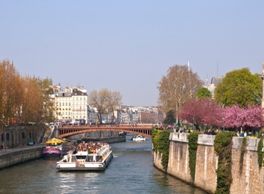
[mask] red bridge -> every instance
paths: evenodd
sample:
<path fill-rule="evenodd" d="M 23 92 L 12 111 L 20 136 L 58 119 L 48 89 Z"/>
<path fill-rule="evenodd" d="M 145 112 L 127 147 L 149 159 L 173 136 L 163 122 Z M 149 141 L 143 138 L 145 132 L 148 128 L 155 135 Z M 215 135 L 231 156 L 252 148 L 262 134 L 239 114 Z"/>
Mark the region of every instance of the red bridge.
<path fill-rule="evenodd" d="M 62 138 L 64 138 L 75 135 L 86 133 L 101 131 L 107 131 L 124 132 L 136 134 L 139 134 L 146 137 L 151 137 L 151 132 L 153 129 L 153 125 L 151 124 L 138 124 L 136 125 L 91 125 L 83 125 L 77 126 L 73 125 L 69 125 L 61 127 L 58 128 L 59 136 L 57 137 Z"/>

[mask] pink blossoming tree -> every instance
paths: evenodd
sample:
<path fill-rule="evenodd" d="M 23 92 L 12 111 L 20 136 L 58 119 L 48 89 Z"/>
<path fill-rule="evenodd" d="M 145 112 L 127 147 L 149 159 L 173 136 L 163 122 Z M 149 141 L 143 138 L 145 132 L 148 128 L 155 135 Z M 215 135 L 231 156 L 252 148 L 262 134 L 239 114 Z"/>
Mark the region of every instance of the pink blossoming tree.
<path fill-rule="evenodd" d="M 187 121 L 188 123 L 192 123 L 198 130 L 202 124 L 203 125 L 213 127 L 224 127 L 230 129 L 236 130 L 243 129 L 245 130 L 255 128 L 259 128 L 264 125 L 263 118 L 263 109 L 259 106 L 253 106 L 246 108 L 242 108 L 238 106 L 225 107 L 225 108 L 219 106 L 215 101 L 208 99 L 193 99 L 186 102 L 182 107 L 180 113 L 180 119 Z"/>
<path fill-rule="evenodd" d="M 221 108 L 213 101 L 209 99 L 194 99 L 187 101 L 182 107 L 180 113 L 180 119 L 181 119 L 193 124 L 198 129 L 202 125 L 215 126 L 219 126 L 222 124 L 222 120 L 220 115 L 222 114 Z"/>

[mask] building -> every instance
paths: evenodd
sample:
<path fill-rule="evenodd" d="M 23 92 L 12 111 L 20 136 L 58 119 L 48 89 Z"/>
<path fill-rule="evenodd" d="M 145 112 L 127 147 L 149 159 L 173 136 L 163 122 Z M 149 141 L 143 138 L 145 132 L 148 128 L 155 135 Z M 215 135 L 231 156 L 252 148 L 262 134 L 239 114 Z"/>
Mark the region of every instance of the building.
<path fill-rule="evenodd" d="M 77 88 L 78 87 L 70 88 L 68 87 L 63 90 L 58 91 L 58 92 L 53 95 L 53 99 L 55 108 L 55 116 L 56 120 L 63 121 L 69 121 L 84 120 L 86 123 L 88 120 L 88 99 L 87 92 L 85 89 Z"/>
<path fill-rule="evenodd" d="M 222 78 L 217 77 L 219 78 L 214 77 L 212 78 L 211 78 L 210 82 L 205 84 L 204 87 L 208 89 L 211 93 L 212 94 L 212 98 L 214 98 L 215 90 L 217 85 L 221 82 Z"/>
<path fill-rule="evenodd" d="M 150 123 L 154 124 L 157 123 L 162 122 L 163 118 L 163 114 L 161 113 L 157 107 L 153 107 L 151 106 L 147 107 L 139 106 L 141 107 L 131 106 L 122 106 L 120 111 L 119 114 L 118 121 L 119 119 L 120 123 L 129 124 L 146 123 Z"/>

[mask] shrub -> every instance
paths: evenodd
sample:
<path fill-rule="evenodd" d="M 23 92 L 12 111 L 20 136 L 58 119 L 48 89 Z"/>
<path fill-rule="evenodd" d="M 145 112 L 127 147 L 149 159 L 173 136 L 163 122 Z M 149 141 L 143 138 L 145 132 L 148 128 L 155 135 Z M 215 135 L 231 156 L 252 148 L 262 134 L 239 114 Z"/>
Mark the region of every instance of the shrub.
<path fill-rule="evenodd" d="M 189 154 L 189 164 L 190 172 L 193 182 L 195 178 L 196 161 L 197 144 L 198 138 L 198 134 L 197 132 L 193 132 L 189 134 L 188 138 L 188 142 L 189 148 L 188 146 Z"/>
<path fill-rule="evenodd" d="M 168 162 L 169 156 L 169 135 L 170 135 L 169 131 L 163 130 L 153 130 L 152 134 L 152 138 L 153 146 L 155 152 L 158 152 L 162 154 L 162 165 L 164 170 L 167 171 Z"/>
<path fill-rule="evenodd" d="M 217 183 L 216 194 L 229 194 L 230 192 L 230 186 L 232 182 L 231 166 L 232 160 L 232 141 L 233 133 L 229 132 L 221 132 L 216 135 L 214 146 L 215 150 L 218 156 L 218 160 L 217 179 Z"/>
<path fill-rule="evenodd" d="M 244 159 L 244 155 L 246 151 L 247 142 L 247 138 L 245 136 L 242 141 L 242 143 L 240 155 L 240 166 L 239 170 L 240 174 L 242 174 Z"/>
<path fill-rule="evenodd" d="M 260 169 L 263 165 L 263 151 L 262 153 L 263 145 L 263 138 L 262 136 L 258 144 L 258 150 L 257 148 L 258 156 L 258 161 L 259 167 Z"/>

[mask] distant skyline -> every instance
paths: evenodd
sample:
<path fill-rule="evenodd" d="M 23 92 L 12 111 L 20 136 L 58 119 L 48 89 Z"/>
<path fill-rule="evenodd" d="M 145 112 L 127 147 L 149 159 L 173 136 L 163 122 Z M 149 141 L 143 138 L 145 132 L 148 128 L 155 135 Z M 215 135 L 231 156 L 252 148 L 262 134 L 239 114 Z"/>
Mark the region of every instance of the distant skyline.
<path fill-rule="evenodd" d="M 264 62 L 264 27 L 263 22 L 264 14 L 263 10 L 264 1 L 228 0 L 219 1 L 199 0 L 181 1 L 135 0 L 131 1 L 113 0 L 109 1 L 69 0 L 2 0 L 0 4 L 1 9 L 0 16 L 0 60 L 7 59 L 13 61 L 18 71 L 23 75 L 32 75 L 44 78 L 51 78 L 55 84 L 59 83 L 63 86 L 73 86 L 80 85 L 85 87 L 89 92 L 95 89 L 107 88 L 118 91 L 123 95 L 123 104 L 132 105 L 158 105 L 158 84 L 160 80 L 166 73 L 169 67 L 175 64 L 186 64 L 190 61 L 190 67 L 204 80 L 209 79 L 214 76 L 221 76 L 232 70 L 246 67 L 255 73 L 261 73 L 261 66 Z"/>

